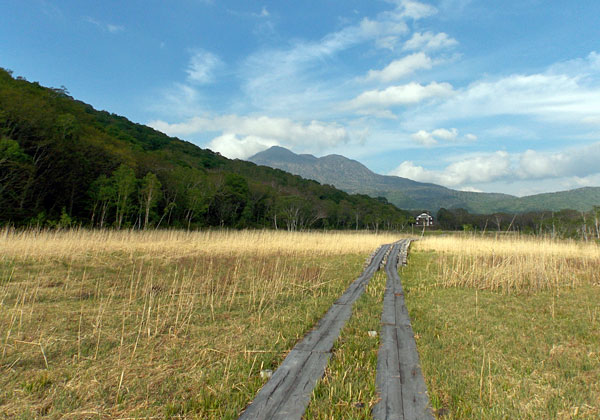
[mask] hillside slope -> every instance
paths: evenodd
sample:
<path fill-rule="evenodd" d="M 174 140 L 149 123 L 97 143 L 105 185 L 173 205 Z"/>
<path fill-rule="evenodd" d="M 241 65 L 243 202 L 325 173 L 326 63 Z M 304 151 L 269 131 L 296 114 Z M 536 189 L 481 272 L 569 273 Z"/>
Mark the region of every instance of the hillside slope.
<path fill-rule="evenodd" d="M 311 155 L 298 155 L 282 147 L 274 146 L 249 158 L 249 162 L 281 169 L 324 184 L 329 184 L 348 192 L 366 194 L 375 197 L 380 196 L 399 207 L 412 210 L 426 209 L 434 212 L 441 208 L 463 208 L 473 213 L 486 213 L 505 212 L 514 213 L 531 211 L 571 209 L 583 211 L 588 211 L 595 205 L 600 205 L 600 187 L 591 187 L 561 192 L 534 195 L 525 197 L 517 197 L 505 194 L 467 192 L 454 190 L 434 184 L 418 182 L 395 176 L 387 176 L 376 174 L 360 163 L 339 155 L 330 155 L 319 158 Z"/>
<path fill-rule="evenodd" d="M 310 228 L 395 228 L 406 224 L 411 216 L 392 205 L 363 195 L 354 195 L 278 170 L 239 160 L 230 160 L 218 154 L 104 111 L 97 111 L 91 106 L 71 98 L 64 89 L 47 88 L 20 78 L 13 78 L 11 72 L 0 68 L 0 224 L 68 225 L 75 223 L 86 226 L 141 227 L 159 226 L 188 227 L 218 226 L 225 227 L 278 227 L 292 230 Z"/>
<path fill-rule="evenodd" d="M 471 211 L 478 211 L 482 205 L 486 205 L 505 199 L 514 197 L 503 194 L 491 194 L 457 191 L 434 184 L 418 182 L 395 176 L 387 176 L 376 174 L 360 163 L 339 155 L 330 155 L 319 158 L 309 155 L 297 155 L 286 149 L 274 146 L 249 158 L 251 162 L 281 169 L 307 178 L 316 180 L 323 184 L 329 184 L 348 192 L 367 194 L 375 197 L 380 196 L 384 197 L 399 207 L 409 209 L 424 209 L 435 211 L 442 207 L 451 208 L 465 208 Z"/>

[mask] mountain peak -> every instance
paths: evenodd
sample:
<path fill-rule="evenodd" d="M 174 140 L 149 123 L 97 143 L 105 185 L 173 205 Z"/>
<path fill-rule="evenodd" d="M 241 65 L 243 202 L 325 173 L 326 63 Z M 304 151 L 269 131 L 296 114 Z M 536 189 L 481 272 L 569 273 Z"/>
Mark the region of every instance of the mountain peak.
<path fill-rule="evenodd" d="M 404 178 L 394 177 L 384 177 L 373 172 L 361 163 L 338 154 L 331 154 L 318 158 L 312 155 L 299 155 L 289 150 L 279 146 L 274 146 L 247 159 L 254 163 L 280 169 L 306 178 L 315 180 L 323 184 L 329 184 L 346 191 L 351 192 L 365 193 L 365 187 L 375 195 L 386 188 L 378 188 L 386 183 L 386 178 L 392 178 L 396 184 L 405 185 L 421 184 Z"/>
<path fill-rule="evenodd" d="M 463 208 L 475 213 L 516 212 L 547 210 L 558 210 L 571 207 L 585 211 L 600 202 L 600 188 L 584 188 L 562 192 L 541 194 L 519 198 L 505 194 L 483 193 L 459 191 L 433 184 L 417 182 L 402 177 L 378 175 L 374 173 L 361 163 L 338 154 L 332 154 L 318 158 L 312 155 L 299 155 L 283 147 L 275 146 L 248 159 L 257 164 L 273 167 L 325 184 L 329 184 L 350 193 L 366 194 L 375 197 L 385 197 L 390 202 L 401 208 L 416 210 L 425 210 L 436 211 L 440 208 Z"/>
<path fill-rule="evenodd" d="M 306 178 L 315 180 L 323 184 L 329 184 L 351 193 L 367 194 L 375 197 L 384 196 L 391 202 L 402 208 L 436 210 L 441 207 L 456 207 L 473 208 L 471 201 L 488 200 L 496 200 L 505 195 L 468 193 L 452 190 L 438 185 L 418 182 L 408 179 L 395 176 L 387 176 L 376 174 L 359 162 L 338 154 L 331 154 L 318 158 L 312 155 L 299 155 L 285 148 L 278 146 L 274 146 L 249 158 L 251 162 L 280 169 Z"/>
<path fill-rule="evenodd" d="M 273 146 L 265 150 L 254 155 L 247 159 L 249 161 L 261 165 L 274 167 L 273 162 L 284 162 L 290 164 L 299 164 L 311 162 L 317 159 L 315 156 L 307 154 L 299 155 L 286 148 L 279 146 Z"/>

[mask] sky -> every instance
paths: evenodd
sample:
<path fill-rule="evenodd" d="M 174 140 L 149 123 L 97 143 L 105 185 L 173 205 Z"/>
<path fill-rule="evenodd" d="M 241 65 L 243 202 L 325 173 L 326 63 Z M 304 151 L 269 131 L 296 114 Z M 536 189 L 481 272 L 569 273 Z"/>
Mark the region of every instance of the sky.
<path fill-rule="evenodd" d="M 600 0 L 504 0 L 500 2 L 485 0 L 269 0 L 118 0 L 4 0 L 0 20 L 0 65 L 31 81 L 53 87 L 65 86 L 74 98 L 231 157 L 243 159 L 274 145 L 320 156 L 334 153 L 358 160 L 379 174 L 395 175 L 467 191 L 502 192 L 521 196 L 600 184 Z"/>

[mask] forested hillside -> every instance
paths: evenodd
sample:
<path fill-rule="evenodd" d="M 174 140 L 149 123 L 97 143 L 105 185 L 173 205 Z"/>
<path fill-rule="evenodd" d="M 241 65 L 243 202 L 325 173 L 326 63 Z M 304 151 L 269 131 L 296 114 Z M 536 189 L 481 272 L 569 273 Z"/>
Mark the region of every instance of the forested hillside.
<path fill-rule="evenodd" d="M 331 187 L 277 170 L 238 160 L 229 160 L 218 154 L 104 111 L 97 111 L 91 106 L 71 98 L 65 88 L 47 88 L 12 75 L 9 71 L 0 68 L 0 224 L 51 226 L 77 225 L 121 228 L 178 227 L 192 228 L 214 226 L 242 228 L 249 227 L 269 227 L 293 230 L 311 228 L 361 229 L 390 229 L 403 227 L 411 220 L 410 215 L 381 199 L 374 199 L 364 195 L 351 195 Z"/>

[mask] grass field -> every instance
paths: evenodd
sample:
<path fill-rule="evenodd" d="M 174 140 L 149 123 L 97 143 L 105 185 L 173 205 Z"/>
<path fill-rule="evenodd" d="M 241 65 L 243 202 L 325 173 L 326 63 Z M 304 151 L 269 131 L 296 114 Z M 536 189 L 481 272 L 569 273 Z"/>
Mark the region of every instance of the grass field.
<path fill-rule="evenodd" d="M 398 240 L 398 235 L 355 233 L 296 233 L 265 231 L 149 232 L 84 231 L 22 232 L 0 231 L 0 418 L 98 419 L 115 418 L 236 418 L 265 382 L 264 371 L 274 370 L 300 337 L 313 325 L 362 270 L 366 257 L 380 245 Z M 439 419 L 600 419 L 600 252 L 598 245 L 522 238 L 508 239 L 450 236 L 428 237 L 412 244 L 408 265 L 401 274 L 431 401 Z M 385 275 L 380 272 L 373 278 L 336 343 L 324 378 L 315 388 L 306 419 L 368 419 L 377 399 L 374 385 L 378 338 L 367 335 L 369 330 L 379 330 Z"/>
<path fill-rule="evenodd" d="M 600 415 L 600 252 L 599 245 L 525 238 L 509 240 L 483 239 L 479 237 L 437 237 L 413 243 L 408 266 L 401 273 L 430 397 L 440 419 L 599 419 Z"/>
<path fill-rule="evenodd" d="M 1 233 L 0 241 L 0 418 L 37 418 L 236 418 L 265 381 L 260 372 L 275 368 L 293 346 L 361 272 L 366 257 L 381 244 L 395 241 L 397 236 L 354 233 L 293 233 L 268 231 L 250 232 L 93 232 L 83 231 Z"/>

